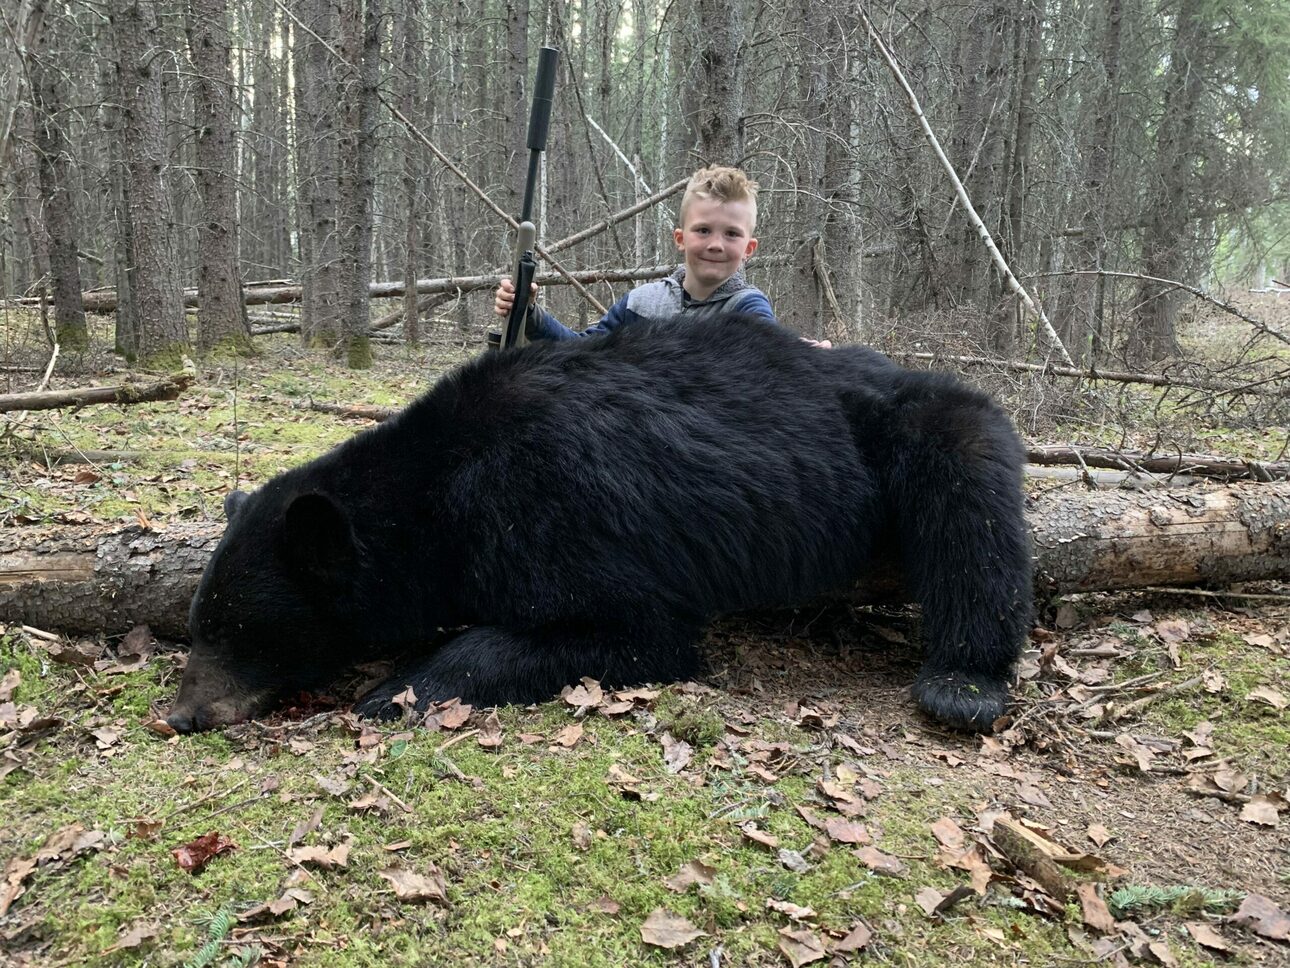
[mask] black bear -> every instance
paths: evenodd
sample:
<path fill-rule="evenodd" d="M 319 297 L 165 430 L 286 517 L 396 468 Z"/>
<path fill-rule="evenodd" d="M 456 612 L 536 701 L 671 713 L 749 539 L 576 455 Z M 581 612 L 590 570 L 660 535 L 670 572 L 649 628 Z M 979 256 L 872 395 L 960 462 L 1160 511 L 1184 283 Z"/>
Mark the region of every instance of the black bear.
<path fill-rule="evenodd" d="M 817 349 L 763 320 L 733 316 L 698 324 L 633 324 L 604 337 L 540 344 L 481 356 L 446 376 L 398 415 L 248 494 L 232 493 L 225 502 L 229 524 L 206 569 L 190 611 L 192 652 L 169 723 L 184 733 L 258 715 L 283 696 L 327 682 L 353 664 L 402 654 L 407 665 L 355 707 L 364 715 L 386 717 L 401 711 L 391 700 L 411 684 L 420 705 L 456 696 L 477 705 L 541 701 L 586 675 L 613 686 L 689 678 L 700 670 L 696 646 L 705 622 L 723 612 L 796 603 L 849 584 L 881 547 L 894 550 L 923 613 L 925 660 L 913 692 L 922 709 L 954 728 L 986 729 L 1006 706 L 1010 673 L 1028 627 L 1031 596 L 1029 533 L 1022 515 L 1021 445 L 1006 416 L 988 398 L 945 375 L 906 371 L 875 352 L 856 347 Z"/>

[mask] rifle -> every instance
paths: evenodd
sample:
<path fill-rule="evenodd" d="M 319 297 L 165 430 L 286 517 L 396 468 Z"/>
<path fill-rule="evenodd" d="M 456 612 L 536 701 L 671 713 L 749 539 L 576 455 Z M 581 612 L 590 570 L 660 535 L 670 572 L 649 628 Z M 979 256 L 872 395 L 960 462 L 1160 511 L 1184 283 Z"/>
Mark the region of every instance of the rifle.
<path fill-rule="evenodd" d="M 512 278 L 515 288 L 515 300 L 507 319 L 501 342 L 501 349 L 526 345 L 528 341 L 526 327 L 532 308 L 530 290 L 536 271 L 536 228 L 532 220 L 532 207 L 541 154 L 545 149 L 556 76 L 558 49 L 543 46 L 539 51 L 533 98 L 527 133 L 527 144 L 530 154 L 515 250 L 515 267 Z"/>

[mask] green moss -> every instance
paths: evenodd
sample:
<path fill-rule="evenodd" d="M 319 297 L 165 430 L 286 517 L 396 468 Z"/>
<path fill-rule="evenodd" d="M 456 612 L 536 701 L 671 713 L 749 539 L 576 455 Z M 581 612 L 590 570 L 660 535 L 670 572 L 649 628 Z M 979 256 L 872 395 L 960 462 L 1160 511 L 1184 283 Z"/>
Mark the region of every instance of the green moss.
<path fill-rule="evenodd" d="M 714 746 L 725 734 L 724 720 L 697 696 L 682 693 L 670 688 L 662 691 L 654 705 L 654 712 L 660 726 L 678 738 L 697 748 Z"/>

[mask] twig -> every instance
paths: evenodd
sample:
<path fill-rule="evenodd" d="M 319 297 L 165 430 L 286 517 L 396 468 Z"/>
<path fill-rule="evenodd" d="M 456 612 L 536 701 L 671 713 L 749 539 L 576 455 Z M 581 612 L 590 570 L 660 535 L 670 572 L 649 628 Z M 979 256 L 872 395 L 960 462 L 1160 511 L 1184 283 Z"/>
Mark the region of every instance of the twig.
<path fill-rule="evenodd" d="M 1123 719 L 1140 712 L 1147 707 L 1160 699 L 1180 693 L 1202 683 L 1204 678 L 1198 676 L 1159 690 L 1142 698 L 1136 700 L 1113 712 L 1111 718 L 1116 720 Z"/>
<path fill-rule="evenodd" d="M 40 393 L 46 390 L 60 352 L 60 344 L 55 340 L 50 358 L 44 372 L 44 374 L 35 392 Z"/>
<path fill-rule="evenodd" d="M 1009 286 L 1040 324 L 1049 343 L 1067 365 L 1073 368 L 1075 364 L 1048 318 L 1017 279 L 999 251 L 988 229 L 976 211 L 966 190 L 947 157 L 921 108 L 918 99 L 893 56 L 882 41 L 861 5 L 856 9 L 868 33 L 898 84 L 903 90 L 928 142 L 955 189 L 956 195 L 999 271 Z"/>
<path fill-rule="evenodd" d="M 443 743 L 437 748 L 436 753 L 442 753 L 463 740 L 480 732 L 480 729 L 476 728 L 459 733 Z"/>
<path fill-rule="evenodd" d="M 384 794 L 400 807 L 406 813 L 414 813 L 412 808 L 384 785 L 371 776 L 366 778 L 377 790 Z"/>
<path fill-rule="evenodd" d="M 1280 397 L 1290 396 L 1290 389 L 1254 390 L 1262 383 L 1274 382 L 1278 376 L 1237 387 L 1218 387 L 1195 380 L 1181 380 L 1169 376 L 1119 371 L 1101 370 L 1094 367 L 1084 369 L 1046 364 L 1036 364 L 985 357 L 924 352 L 893 352 L 886 355 L 899 359 L 914 359 L 935 362 L 950 362 L 968 366 L 991 366 L 1014 372 L 1029 372 L 1094 381 L 1105 381 L 1211 391 L 1221 395 L 1244 393 L 1263 396 Z"/>
<path fill-rule="evenodd" d="M 1241 319 L 1266 335 L 1290 345 L 1290 337 L 1222 300 L 1216 298 L 1195 287 L 1178 281 L 1136 273 L 1104 270 L 1064 270 L 1040 273 L 1034 277 L 1046 277 L 1076 275 L 1090 275 L 1107 277 L 1128 278 L 1153 282 L 1183 290 L 1204 301 L 1208 302 L 1224 311 Z"/>
<path fill-rule="evenodd" d="M 1235 598 L 1284 602 L 1290 602 L 1290 595 L 1270 593 L 1253 593 L 1230 591 L 1216 591 L 1192 588 L 1175 588 L 1159 586 L 1147 586 L 1137 590 L 1144 593 L 1173 594 L 1215 598 Z"/>

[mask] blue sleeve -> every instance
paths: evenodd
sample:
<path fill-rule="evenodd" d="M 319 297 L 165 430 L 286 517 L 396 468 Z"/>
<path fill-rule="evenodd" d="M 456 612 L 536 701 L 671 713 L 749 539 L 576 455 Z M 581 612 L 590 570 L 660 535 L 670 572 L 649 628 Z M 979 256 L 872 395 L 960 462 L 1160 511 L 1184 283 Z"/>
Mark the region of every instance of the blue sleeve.
<path fill-rule="evenodd" d="M 607 333 L 634 318 L 636 314 L 627 309 L 627 296 L 624 296 L 612 306 L 598 322 L 581 332 L 575 331 L 564 326 L 554 315 L 537 306 L 537 321 L 534 332 L 528 335 L 533 339 L 544 339 L 565 340 Z"/>
<path fill-rule="evenodd" d="M 775 315 L 767 296 L 759 290 L 754 289 L 748 292 L 740 302 L 737 311 L 765 318 L 778 326 L 779 321 Z"/>

